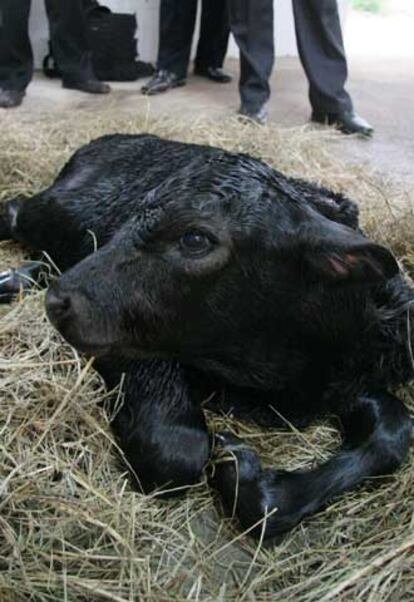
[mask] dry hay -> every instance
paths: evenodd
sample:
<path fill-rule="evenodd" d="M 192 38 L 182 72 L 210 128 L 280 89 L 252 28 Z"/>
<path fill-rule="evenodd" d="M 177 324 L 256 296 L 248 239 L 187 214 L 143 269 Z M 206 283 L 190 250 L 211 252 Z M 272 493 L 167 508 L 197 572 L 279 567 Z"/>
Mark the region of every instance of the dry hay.
<path fill-rule="evenodd" d="M 401 601 L 414 599 L 414 521 L 412 500 L 414 496 L 414 457 L 394 476 L 371 483 L 341 498 L 317 515 L 307 519 L 275 546 L 260 545 L 222 519 L 211 491 L 203 482 L 182 499 L 165 502 L 133 493 L 117 462 L 106 413 L 99 404 L 108 395 L 90 365 L 61 340 L 45 320 L 42 291 L 37 292 L 10 307 L 3 307 L 0 334 L 2 351 L 0 365 L 0 602 L 41 601 L 157 601 L 169 600 L 322 602 L 330 600 Z M 117 118 L 108 113 L 49 119 L 45 116 L 32 125 L 21 116 L 7 115 L 2 122 L 0 150 L 0 198 L 37 191 L 48 184 L 75 148 L 100 134 L 115 131 L 152 132 L 182 140 L 209 143 L 260 156 L 288 174 L 302 176 L 345 192 L 360 202 L 365 227 L 372 236 L 391 245 L 409 269 L 414 262 L 414 242 L 409 234 L 414 222 L 412 195 L 372 173 L 366 166 L 350 168 L 334 157 L 336 135 L 308 129 L 255 128 L 231 121 L 221 126 L 201 120 L 188 125 L 136 116 Z M 231 429 L 257 448 L 266 463 L 289 468 L 308 467 L 325 459 L 338 443 L 338 433 L 328 424 L 321 424 L 300 432 L 267 431 L 226 418 L 209 417 L 211 427 Z M 6 267 L 20 263 L 23 252 L 15 245 L 0 243 L 0 265 Z M 414 387 L 399 392 L 412 407 Z"/>

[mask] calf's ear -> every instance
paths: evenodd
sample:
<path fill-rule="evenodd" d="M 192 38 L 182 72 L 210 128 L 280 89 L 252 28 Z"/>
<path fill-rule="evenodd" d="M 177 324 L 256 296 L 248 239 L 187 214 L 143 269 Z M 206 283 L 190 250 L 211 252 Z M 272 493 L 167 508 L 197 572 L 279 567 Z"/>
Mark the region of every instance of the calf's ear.
<path fill-rule="evenodd" d="M 372 242 L 361 236 L 343 238 L 322 240 L 318 244 L 310 246 L 305 253 L 305 262 L 307 266 L 315 276 L 334 281 L 343 281 L 347 280 L 372 282 L 390 279 L 399 273 L 399 265 L 390 250 L 383 246 Z"/>

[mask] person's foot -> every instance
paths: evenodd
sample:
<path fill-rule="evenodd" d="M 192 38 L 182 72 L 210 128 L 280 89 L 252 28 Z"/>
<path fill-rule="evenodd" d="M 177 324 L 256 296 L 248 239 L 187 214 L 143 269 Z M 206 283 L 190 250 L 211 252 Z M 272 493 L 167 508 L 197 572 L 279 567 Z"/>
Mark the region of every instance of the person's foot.
<path fill-rule="evenodd" d="M 72 89 L 81 91 L 92 94 L 106 94 L 110 92 L 111 88 L 107 83 L 101 81 L 96 78 L 92 77 L 87 78 L 67 76 L 62 76 L 62 87 L 68 89 Z"/>
<path fill-rule="evenodd" d="M 0 88 L 0 108 L 12 108 L 20 106 L 22 102 L 25 93 L 26 92 L 12 89 L 6 89 Z"/>
<path fill-rule="evenodd" d="M 327 125 L 332 125 L 345 134 L 359 134 L 366 137 L 372 136 L 374 129 L 367 121 L 352 111 L 345 112 L 337 114 L 335 113 L 321 113 L 314 111 L 310 119 L 315 122 Z"/>
<path fill-rule="evenodd" d="M 232 81 L 232 77 L 228 74 L 221 68 L 212 67 L 208 67 L 204 68 L 195 66 L 194 70 L 194 74 L 203 77 L 207 78 L 215 82 L 220 83 L 228 83 Z"/>
<path fill-rule="evenodd" d="M 186 77 L 178 77 L 175 73 L 165 70 L 157 70 L 154 75 L 141 89 L 142 94 L 147 95 L 154 95 L 165 92 L 171 89 L 182 86 L 186 84 Z"/>
<path fill-rule="evenodd" d="M 268 112 L 266 106 L 267 105 L 263 105 L 257 109 L 250 109 L 242 105 L 238 112 L 239 118 L 243 121 L 254 122 L 260 125 L 266 125 L 268 118 Z"/>

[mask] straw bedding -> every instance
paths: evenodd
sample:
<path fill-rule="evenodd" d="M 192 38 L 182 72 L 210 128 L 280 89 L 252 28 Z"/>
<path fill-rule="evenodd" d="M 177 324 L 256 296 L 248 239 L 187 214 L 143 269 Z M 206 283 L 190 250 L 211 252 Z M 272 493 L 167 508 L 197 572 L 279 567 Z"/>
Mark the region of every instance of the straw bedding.
<path fill-rule="evenodd" d="M 223 515 L 206 483 L 199 484 L 184 498 L 166 502 L 133 493 L 117 460 L 104 403 L 108 394 L 89 361 L 79 357 L 48 324 L 43 311 L 43 291 L 37 291 L 12 305 L 0 307 L 0 602 L 161 601 L 167 600 L 320 602 L 329 600 L 404 601 L 414 600 L 414 453 L 399 472 L 346 495 L 315 516 L 309 518 L 275 545 L 261 544 L 240 533 Z M 103 133 L 148 131 L 181 140 L 208 143 L 259 156 L 288 174 L 304 177 L 347 193 L 361 204 L 363 226 L 373 238 L 391 245 L 409 273 L 414 269 L 414 194 L 386 181 L 365 166 L 350 167 L 335 157 L 336 134 L 309 129 L 283 129 L 243 126 L 231 120 L 223 126 L 201 120 L 186 124 L 134 115 L 115 119 L 107 113 L 49 119 L 40 116 L 34 125 L 23 116 L 5 115 L 1 129 L 0 156 L 0 201 L 20 193 L 32 193 L 49 184 L 75 148 Z M 330 423 L 318 424 L 302 432 L 266 430 L 225 417 L 209 416 L 210 428 L 228 428 L 256 447 L 266 464 L 289 468 L 308 467 L 327 458 L 339 443 L 338 433 Z M 0 270 L 20 263 L 26 252 L 15 244 L 0 243 Z M 414 386 L 398 391 L 414 411 Z"/>

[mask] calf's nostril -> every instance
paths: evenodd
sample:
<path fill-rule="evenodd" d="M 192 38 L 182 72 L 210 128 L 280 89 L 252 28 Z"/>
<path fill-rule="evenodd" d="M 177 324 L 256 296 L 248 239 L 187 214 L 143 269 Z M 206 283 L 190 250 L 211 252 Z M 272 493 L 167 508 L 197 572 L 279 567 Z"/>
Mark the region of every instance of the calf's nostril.
<path fill-rule="evenodd" d="M 54 318 L 62 318 L 70 312 L 71 306 L 71 299 L 69 294 L 63 293 L 58 294 L 53 291 L 49 291 L 46 298 L 46 307 L 49 317 Z"/>

